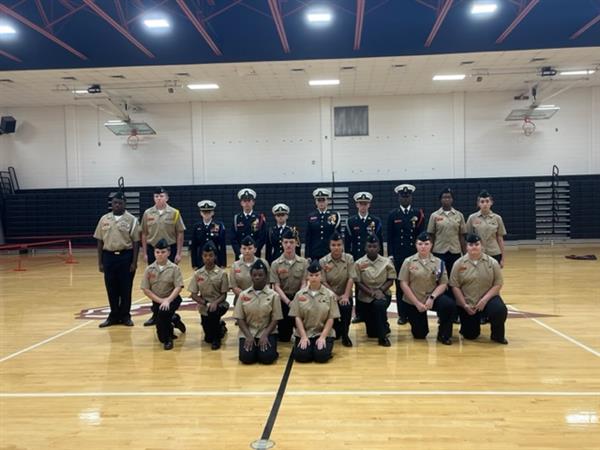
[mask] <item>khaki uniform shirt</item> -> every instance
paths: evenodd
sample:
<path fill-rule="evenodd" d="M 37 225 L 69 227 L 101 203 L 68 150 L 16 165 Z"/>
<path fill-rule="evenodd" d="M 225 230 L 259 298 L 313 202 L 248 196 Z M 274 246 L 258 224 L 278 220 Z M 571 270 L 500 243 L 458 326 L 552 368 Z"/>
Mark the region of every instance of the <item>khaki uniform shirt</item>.
<path fill-rule="evenodd" d="M 297 255 L 294 255 L 294 259 L 288 261 L 283 254 L 272 263 L 270 281 L 272 283 L 279 283 L 284 293 L 293 295 L 300 290 L 303 282 L 307 275 L 307 269 L 310 263 L 306 259 Z"/>
<path fill-rule="evenodd" d="M 271 321 L 283 319 L 280 297 L 275 291 L 266 286 L 262 291 L 257 291 L 250 287 L 242 292 L 238 301 L 235 306 L 233 317 L 245 321 L 252 335 L 256 338 L 260 337 Z M 240 327 L 239 334 L 240 338 L 245 337 Z M 277 334 L 277 327 L 275 327 L 271 334 Z"/>
<path fill-rule="evenodd" d="M 197 294 L 208 303 L 211 303 L 217 300 L 222 294 L 226 294 L 229 289 L 228 277 L 226 272 L 222 268 L 215 266 L 210 272 L 204 266 L 195 272 L 189 284 L 188 289 L 192 294 Z M 198 310 L 201 315 L 207 315 L 207 306 L 203 305 L 198 305 Z M 228 308 L 229 306 L 228 302 L 224 301 L 223 306 Z"/>
<path fill-rule="evenodd" d="M 431 214 L 428 224 L 427 232 L 435 236 L 434 243 L 433 252 L 441 254 L 449 252 L 455 254 L 461 254 L 460 235 L 466 234 L 466 226 L 463 214 L 453 208 L 447 212 L 441 208 Z"/>
<path fill-rule="evenodd" d="M 405 259 L 401 267 L 399 274 L 398 279 L 407 283 L 420 302 L 424 304 L 427 298 L 439 284 L 448 284 L 448 279 L 446 267 L 442 267 L 442 261 L 431 254 L 425 261 L 421 260 L 418 254 L 414 255 Z M 411 305 L 413 304 L 403 293 L 403 301 Z"/>
<path fill-rule="evenodd" d="M 352 255 L 343 252 L 339 260 L 334 260 L 330 253 L 321 259 L 320 260 L 320 264 L 323 269 L 323 275 L 326 282 L 337 296 L 341 296 L 344 294 L 348 280 L 356 277 L 354 262 Z"/>
<path fill-rule="evenodd" d="M 290 305 L 289 317 L 299 317 L 303 324 L 308 338 L 319 337 L 324 327 L 327 320 L 332 319 L 339 318 L 340 314 L 337 302 L 334 293 L 321 284 L 321 288 L 313 295 L 310 290 L 306 287 L 298 291 Z M 327 337 L 335 337 L 335 332 L 333 326 Z M 296 329 L 295 329 L 295 336 L 301 337 Z"/>
<path fill-rule="evenodd" d="M 103 250 L 112 251 L 118 251 L 132 249 L 134 242 L 140 242 L 140 226 L 136 217 L 126 211 L 123 215 L 117 220 L 112 212 L 106 214 L 101 217 L 94 232 L 94 238 L 103 241 Z"/>
<path fill-rule="evenodd" d="M 175 287 L 184 287 L 184 282 L 180 268 L 168 259 L 167 262 L 164 266 L 159 266 L 156 261 L 146 268 L 144 274 L 141 284 L 141 288 L 150 290 L 159 297 L 164 298 L 169 296 Z M 162 271 L 159 267 L 163 267 Z"/>
<path fill-rule="evenodd" d="M 375 261 L 371 261 L 366 254 L 355 262 L 355 276 L 354 281 L 357 283 L 361 282 L 370 288 L 378 288 L 390 279 L 395 280 L 397 275 L 393 264 L 390 259 L 379 255 Z M 357 288 L 357 299 L 365 303 L 370 303 L 374 300 L 361 290 Z M 384 293 L 387 295 L 392 295 L 389 289 Z"/>
<path fill-rule="evenodd" d="M 229 285 L 231 289 L 238 288 L 245 290 L 252 286 L 252 281 L 250 271 L 252 266 L 259 258 L 254 257 L 254 261 L 250 264 L 243 262 L 241 258 L 233 263 L 233 265 L 229 274 Z M 269 265 L 264 259 L 260 258 L 262 262 L 265 264 L 268 278 L 270 275 L 270 270 Z M 236 294 L 235 301 L 237 302 L 238 297 Z"/>
<path fill-rule="evenodd" d="M 449 284 L 454 287 L 460 288 L 468 304 L 474 306 L 488 290 L 494 286 L 503 284 L 503 280 L 502 271 L 498 262 L 494 259 L 487 255 L 483 254 L 476 263 L 469 259 L 468 255 L 465 255 L 456 261 L 452 270 Z"/>
<path fill-rule="evenodd" d="M 477 212 L 470 215 L 466 224 L 468 233 L 474 233 L 480 236 L 484 252 L 488 255 L 495 256 L 501 254 L 501 251 L 497 241 L 497 235 L 504 236 L 507 234 L 503 221 L 500 215 L 493 213 L 491 213 L 485 216 L 479 212 Z"/>
<path fill-rule="evenodd" d="M 155 206 L 147 209 L 144 213 L 142 219 L 142 230 L 147 236 L 147 242 L 153 246 L 161 239 L 165 238 L 169 245 L 176 243 L 178 233 L 182 232 L 186 229 L 179 211 L 168 204 L 161 214 Z"/>

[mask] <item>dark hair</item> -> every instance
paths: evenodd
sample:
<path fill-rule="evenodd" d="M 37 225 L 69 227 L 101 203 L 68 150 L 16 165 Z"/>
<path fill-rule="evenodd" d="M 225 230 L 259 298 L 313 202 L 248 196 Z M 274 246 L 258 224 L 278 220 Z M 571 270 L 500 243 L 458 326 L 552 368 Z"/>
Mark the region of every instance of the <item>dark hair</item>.
<path fill-rule="evenodd" d="M 207 241 L 202 248 L 202 253 L 207 252 L 205 253 L 211 252 L 216 253 L 217 249 L 215 243 L 214 245 L 213 241 Z"/>
<path fill-rule="evenodd" d="M 252 265 L 250 271 L 261 270 L 265 271 L 265 274 L 267 271 L 267 267 L 264 262 L 260 259 L 257 259 Z"/>
<path fill-rule="evenodd" d="M 330 243 L 332 241 L 338 241 L 343 239 L 341 234 L 336 231 L 332 233 L 329 239 Z"/>
<path fill-rule="evenodd" d="M 465 241 L 468 243 L 473 243 L 480 242 L 481 240 L 480 236 L 474 233 L 468 233 L 465 237 Z"/>
<path fill-rule="evenodd" d="M 493 198 L 491 194 L 486 190 L 479 191 L 478 198 Z"/>
<path fill-rule="evenodd" d="M 282 239 L 296 239 L 296 237 L 291 229 L 287 228 L 282 234 Z"/>
<path fill-rule="evenodd" d="M 454 194 L 451 188 L 447 187 L 440 192 L 439 196 L 439 200 L 441 200 L 442 196 L 445 194 L 450 194 L 453 200 L 454 198 Z"/>
<path fill-rule="evenodd" d="M 419 234 L 416 239 L 423 242 L 430 241 L 431 239 L 431 238 L 428 232 L 424 231 Z"/>
<path fill-rule="evenodd" d="M 167 249 L 170 249 L 170 247 L 166 239 L 160 239 L 153 248 L 161 250 Z"/>
<path fill-rule="evenodd" d="M 254 239 L 250 236 L 247 236 L 243 238 L 241 242 L 241 245 L 246 246 L 256 246 L 256 243 Z"/>
<path fill-rule="evenodd" d="M 380 244 L 380 242 L 378 238 L 375 234 L 372 233 L 367 236 L 366 241 L 368 243 L 376 243 Z"/>
<path fill-rule="evenodd" d="M 322 269 L 318 259 L 317 260 L 316 258 L 312 260 L 307 270 L 308 270 L 309 273 L 317 273 L 321 271 Z"/>

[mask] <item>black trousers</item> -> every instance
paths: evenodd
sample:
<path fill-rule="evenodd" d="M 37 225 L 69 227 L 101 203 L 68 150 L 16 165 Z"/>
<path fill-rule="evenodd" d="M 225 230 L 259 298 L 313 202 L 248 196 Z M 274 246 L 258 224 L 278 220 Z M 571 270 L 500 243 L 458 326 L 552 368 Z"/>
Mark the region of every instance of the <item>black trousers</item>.
<path fill-rule="evenodd" d="M 306 349 L 301 349 L 298 345 L 300 341 L 300 337 L 296 337 L 296 339 L 293 350 L 293 355 L 296 362 L 309 362 L 314 361 L 318 363 L 324 363 L 332 358 L 332 352 L 334 344 L 334 338 L 328 337 L 326 339 L 326 344 L 323 349 L 319 350 L 316 345 L 316 341 L 318 337 L 309 338 L 309 345 L 307 345 Z"/>
<path fill-rule="evenodd" d="M 438 336 L 444 340 L 451 338 L 452 334 L 453 319 L 456 309 L 454 300 L 445 295 L 441 295 L 435 299 L 432 310 L 436 311 L 439 319 Z M 408 315 L 408 320 L 411 326 L 411 333 L 415 339 L 425 339 L 429 331 L 427 312 L 421 312 L 413 305 L 404 303 Z"/>
<path fill-rule="evenodd" d="M 408 313 L 405 307 L 406 303 L 402 301 L 403 293 L 400 286 L 400 282 L 397 278 L 394 283 L 396 291 L 396 302 L 398 317 L 401 317 L 407 320 L 408 318 Z M 393 259 L 396 275 L 398 275 L 401 268 L 402 264 L 407 257 L 411 256 L 417 252 L 415 248 L 411 254 L 405 253 L 393 254 Z"/>
<path fill-rule="evenodd" d="M 157 335 L 160 342 L 164 343 L 172 340 L 173 330 L 173 324 L 175 313 L 179 307 L 182 301 L 181 297 L 177 296 L 169 305 L 169 310 L 164 311 L 159 308 L 159 304 L 153 302 L 153 306 L 156 305 L 157 314 L 156 325 Z"/>
<path fill-rule="evenodd" d="M 353 301 L 351 297 L 347 305 L 343 305 L 338 302 L 338 305 L 340 313 L 340 318 L 335 319 L 333 326 L 336 333 L 336 338 L 347 337 L 348 335 L 352 317 Z"/>
<path fill-rule="evenodd" d="M 364 317 L 364 303 L 357 300 L 356 299 L 355 306 L 355 316 L 361 319 L 365 318 Z M 356 288 L 356 292 L 358 292 L 358 288 Z"/>
<path fill-rule="evenodd" d="M 246 340 L 245 336 L 239 339 L 239 360 L 245 364 L 253 364 L 257 362 L 264 364 L 271 364 L 275 362 L 278 357 L 277 346 L 277 335 L 273 334 L 268 336 L 269 347 L 264 351 L 261 350 L 258 343 L 260 339 L 256 338 L 254 340 L 254 345 L 252 351 L 247 351 L 244 347 Z"/>
<path fill-rule="evenodd" d="M 130 319 L 131 300 L 132 288 L 135 272 L 130 272 L 130 267 L 133 261 L 133 250 L 125 250 L 120 252 L 103 251 L 102 256 L 102 261 L 104 273 L 104 280 L 110 307 L 110 313 L 108 319 L 113 322 L 121 322 Z"/>
<path fill-rule="evenodd" d="M 154 263 L 155 261 L 154 251 L 154 247 L 150 244 L 148 242 L 147 247 L 147 253 L 148 265 Z M 174 262 L 177 250 L 177 243 L 170 245 L 170 250 L 169 261 Z"/>
<path fill-rule="evenodd" d="M 482 314 L 488 317 L 491 327 L 491 339 L 501 340 L 505 338 L 505 323 L 507 318 L 508 312 L 507 308 L 500 296 L 495 296 L 488 301 L 482 313 L 478 312 L 471 316 L 462 308 L 458 306 L 461 322 L 460 332 L 465 339 L 476 339 L 480 334 L 481 330 L 481 326 L 480 322 Z"/>
<path fill-rule="evenodd" d="M 281 304 L 283 319 L 278 321 L 278 338 L 280 342 L 290 342 L 293 331 L 294 325 L 294 318 L 289 316 L 289 306 L 282 301 Z M 292 300 L 296 294 L 286 293 L 287 297 Z"/>
<path fill-rule="evenodd" d="M 488 255 L 493 258 L 499 263 L 500 263 L 502 258 L 502 254 L 497 254 L 499 255 Z"/>
<path fill-rule="evenodd" d="M 364 319 L 368 338 L 369 337 L 382 339 L 386 337 L 390 330 L 387 318 L 387 310 L 391 302 L 391 296 L 386 296 L 386 299 L 375 299 L 369 303 L 364 303 L 364 312 L 365 314 Z"/>
<path fill-rule="evenodd" d="M 208 343 L 219 341 L 222 337 L 221 317 L 226 314 L 228 308 L 222 302 L 214 312 L 207 311 L 206 315 L 201 315 L 201 323 L 205 336 L 204 340 Z"/>

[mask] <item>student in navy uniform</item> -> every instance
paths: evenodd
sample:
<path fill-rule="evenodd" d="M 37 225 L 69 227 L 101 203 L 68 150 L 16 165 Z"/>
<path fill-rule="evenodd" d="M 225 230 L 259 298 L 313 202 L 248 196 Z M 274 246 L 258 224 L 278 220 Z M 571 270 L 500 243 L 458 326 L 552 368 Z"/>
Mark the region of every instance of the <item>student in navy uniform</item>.
<path fill-rule="evenodd" d="M 352 255 L 355 262 L 365 254 L 366 238 L 372 234 L 376 235 L 379 241 L 383 243 L 382 222 L 378 217 L 369 214 L 369 209 L 373 196 L 370 192 L 357 192 L 353 197 L 356 204 L 357 214 L 348 218 L 345 235 L 345 252 Z M 352 323 L 359 323 L 363 321 L 362 309 L 364 304 L 361 302 L 356 302 L 356 313 Z M 380 248 L 380 254 L 383 255 L 383 245 Z"/>
<path fill-rule="evenodd" d="M 415 186 L 408 184 L 402 184 L 395 187 L 394 192 L 399 195 L 400 206 L 389 213 L 387 225 L 388 255 L 393 257 L 395 270 L 398 274 L 404 260 L 415 253 L 415 249 L 416 237 L 425 230 L 425 218 L 423 210 L 412 205 L 413 198 L 413 194 L 416 190 Z M 402 325 L 407 323 L 407 314 L 403 307 L 402 296 L 399 280 L 396 280 L 396 299 L 398 311 L 398 324 Z"/>
<path fill-rule="evenodd" d="M 118 324 L 122 324 L 126 326 L 133 326 L 130 313 L 132 286 L 137 266 L 140 236 L 140 226 L 137 219 L 125 210 L 125 197 L 123 193 L 119 192 L 112 197 L 111 202 L 112 211 L 102 216 L 97 225 L 94 236 L 97 240 L 97 247 L 99 271 L 104 274 L 104 280 L 110 306 L 110 313 L 107 319 L 99 324 L 100 328 Z"/>
<path fill-rule="evenodd" d="M 296 254 L 300 256 L 301 245 L 296 227 L 291 227 L 287 225 L 287 220 L 289 216 L 290 207 L 283 203 L 279 203 L 273 206 L 272 211 L 276 221 L 276 224 L 268 229 L 266 244 L 266 259 L 270 264 L 280 256 L 283 252 L 282 235 L 288 229 L 292 231 L 297 238 Z"/>
<path fill-rule="evenodd" d="M 243 188 L 237 194 L 239 200 L 243 211 L 234 216 L 233 229 L 231 235 L 231 242 L 235 257 L 235 260 L 239 259 L 241 242 L 244 237 L 249 236 L 253 238 L 256 243 L 256 256 L 260 257 L 262 249 L 265 244 L 267 229 L 266 219 L 264 213 L 255 213 L 254 208 L 256 197 L 256 192 L 249 188 Z"/>
<path fill-rule="evenodd" d="M 330 199 L 332 195 L 331 190 L 326 188 L 318 188 L 313 191 L 313 195 L 317 208 L 309 214 L 306 231 L 305 248 L 305 257 L 308 259 L 320 259 L 329 253 L 329 240 L 334 231 L 340 231 L 341 219 L 339 213 L 333 211 L 328 208 Z"/>
<path fill-rule="evenodd" d="M 203 266 L 202 253 L 202 248 L 207 242 L 212 241 L 216 248 L 217 265 L 223 267 L 227 267 L 226 244 L 226 233 L 224 223 L 214 220 L 214 212 L 216 207 L 216 203 L 210 200 L 201 200 L 197 205 L 199 208 L 202 221 L 195 223 L 192 229 L 192 237 L 190 247 L 190 252 L 192 268 L 195 270 Z"/>

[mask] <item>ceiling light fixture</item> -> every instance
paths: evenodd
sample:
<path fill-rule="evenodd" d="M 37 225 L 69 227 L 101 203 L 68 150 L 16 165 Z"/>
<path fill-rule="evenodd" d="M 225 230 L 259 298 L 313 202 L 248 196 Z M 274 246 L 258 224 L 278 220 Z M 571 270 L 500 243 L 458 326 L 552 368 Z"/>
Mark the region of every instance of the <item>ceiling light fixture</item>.
<path fill-rule="evenodd" d="M 325 79 L 323 80 L 310 80 L 309 83 L 310 86 L 330 86 L 337 85 L 341 84 L 339 79 Z"/>
<path fill-rule="evenodd" d="M 331 22 L 332 18 L 332 14 L 328 12 L 309 12 L 306 16 L 309 23 L 327 23 Z"/>
<path fill-rule="evenodd" d="M 83 95 L 84 94 L 88 94 L 88 90 L 86 89 L 77 89 L 72 91 L 73 94 Z"/>
<path fill-rule="evenodd" d="M 219 84 L 210 83 L 208 84 L 188 84 L 187 87 L 191 90 L 212 90 L 219 89 Z"/>
<path fill-rule="evenodd" d="M 5 35 L 9 35 L 16 34 L 16 29 L 9 25 L 5 25 L 3 24 L 1 25 L 0 26 L 0 34 Z"/>
<path fill-rule="evenodd" d="M 480 14 L 489 14 L 494 13 L 497 9 L 498 5 L 495 3 L 473 3 L 470 13 L 475 15 Z"/>
<path fill-rule="evenodd" d="M 169 22 L 166 19 L 162 18 L 159 18 L 155 19 L 147 19 L 143 20 L 144 25 L 149 28 L 154 29 L 160 29 L 169 28 L 170 26 Z"/>
<path fill-rule="evenodd" d="M 594 71 L 596 70 L 574 70 L 572 71 L 562 71 L 558 74 L 560 75 L 569 76 L 586 75 L 590 75 L 596 72 Z"/>
<path fill-rule="evenodd" d="M 437 75 L 433 76 L 433 81 L 453 81 L 464 80 L 464 79 L 466 75 L 464 74 L 451 74 L 449 75 Z"/>

